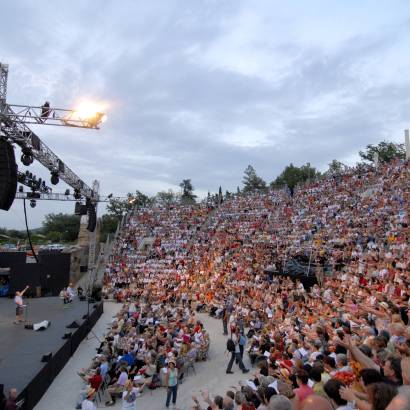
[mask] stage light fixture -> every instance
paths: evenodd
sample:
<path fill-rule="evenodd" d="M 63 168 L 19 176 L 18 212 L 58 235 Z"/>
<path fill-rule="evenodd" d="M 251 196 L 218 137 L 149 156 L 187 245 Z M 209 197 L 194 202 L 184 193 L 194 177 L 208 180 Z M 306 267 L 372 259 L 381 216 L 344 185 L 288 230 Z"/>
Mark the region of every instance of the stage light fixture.
<path fill-rule="evenodd" d="M 51 182 L 53 185 L 57 185 L 59 182 L 59 176 L 58 172 L 54 171 L 51 174 Z"/>
<path fill-rule="evenodd" d="M 25 155 L 22 155 L 21 158 L 21 162 L 26 166 L 30 166 L 33 162 L 33 157 Z"/>
<path fill-rule="evenodd" d="M 68 189 L 66 189 L 65 194 L 67 196 L 71 195 L 70 194 L 70 190 Z"/>
<path fill-rule="evenodd" d="M 19 187 L 19 192 L 22 193 L 24 192 L 24 188 L 21 184 Z"/>
<path fill-rule="evenodd" d="M 34 160 L 33 155 L 31 149 L 27 147 L 23 147 L 22 150 L 21 163 L 22 161 L 23 165 L 28 166 L 32 164 Z"/>
<path fill-rule="evenodd" d="M 36 200 L 32 199 L 30 201 L 30 206 L 31 208 L 35 208 L 36 206 Z"/>

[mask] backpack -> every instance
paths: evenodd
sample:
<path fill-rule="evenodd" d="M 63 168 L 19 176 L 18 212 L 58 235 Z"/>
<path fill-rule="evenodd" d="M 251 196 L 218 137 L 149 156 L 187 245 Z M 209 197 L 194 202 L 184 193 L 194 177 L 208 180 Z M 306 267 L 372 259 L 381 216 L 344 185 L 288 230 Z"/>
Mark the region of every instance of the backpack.
<path fill-rule="evenodd" d="M 227 340 L 227 348 L 228 352 L 235 352 L 235 344 L 234 342 L 231 338 Z"/>
<path fill-rule="evenodd" d="M 153 390 L 157 388 L 161 387 L 161 382 L 159 377 L 158 374 L 154 374 L 152 377 L 152 379 L 151 383 L 148 384 L 148 388 L 151 390 Z"/>

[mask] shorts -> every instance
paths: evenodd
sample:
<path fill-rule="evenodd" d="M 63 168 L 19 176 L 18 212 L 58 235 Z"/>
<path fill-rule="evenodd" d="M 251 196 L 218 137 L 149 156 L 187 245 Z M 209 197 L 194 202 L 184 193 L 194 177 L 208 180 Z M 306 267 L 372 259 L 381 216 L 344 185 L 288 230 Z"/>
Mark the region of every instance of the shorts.
<path fill-rule="evenodd" d="M 22 315 L 23 313 L 23 307 L 19 306 L 17 306 L 16 309 L 16 316 Z"/>

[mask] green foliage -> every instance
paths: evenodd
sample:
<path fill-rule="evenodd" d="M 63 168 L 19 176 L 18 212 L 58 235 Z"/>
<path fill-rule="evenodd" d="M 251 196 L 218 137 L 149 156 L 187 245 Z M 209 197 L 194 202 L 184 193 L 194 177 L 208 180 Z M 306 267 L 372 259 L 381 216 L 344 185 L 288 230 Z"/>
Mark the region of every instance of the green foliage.
<path fill-rule="evenodd" d="M 168 191 L 161 191 L 157 193 L 155 197 L 155 201 L 159 203 L 159 204 L 168 205 L 175 203 L 178 201 L 178 194 L 173 191 L 174 190 L 169 189 Z"/>
<path fill-rule="evenodd" d="M 404 144 L 398 144 L 391 142 L 383 141 L 376 145 L 371 144 L 367 145 L 365 151 L 359 151 L 359 154 L 362 159 L 374 163 L 375 154 L 378 154 L 378 158 L 379 162 L 383 162 L 387 163 L 394 159 L 405 159 L 405 149 Z"/>
<path fill-rule="evenodd" d="M 129 211 L 130 211 L 135 207 L 138 209 L 150 204 L 152 200 L 149 197 L 137 190 L 134 194 L 128 193 L 126 199 L 111 198 L 107 206 L 108 215 L 116 217 L 118 221 Z"/>
<path fill-rule="evenodd" d="M 197 196 L 192 192 L 194 192 L 194 188 L 192 184 L 190 179 L 185 179 L 178 185 L 180 186 L 182 190 L 181 199 L 181 203 L 186 204 L 194 204 L 196 201 Z"/>
<path fill-rule="evenodd" d="M 329 167 L 327 171 L 326 170 L 326 174 L 331 175 L 335 175 L 343 173 L 347 168 L 347 166 L 341 162 L 335 159 L 330 163 L 328 165 Z"/>
<path fill-rule="evenodd" d="M 102 242 L 106 242 L 108 234 L 112 234 L 116 232 L 117 226 L 119 222 L 117 217 L 112 215 L 105 214 L 101 217 L 100 230 L 100 241 Z"/>
<path fill-rule="evenodd" d="M 47 235 L 48 240 L 54 243 L 62 242 L 62 238 L 61 240 L 62 234 L 60 232 L 54 231 L 49 231 Z"/>
<path fill-rule="evenodd" d="M 250 165 L 248 165 L 244 172 L 243 183 L 244 185 L 243 192 L 249 192 L 262 191 L 266 190 L 266 183 L 262 178 L 257 175 L 255 169 Z"/>
<path fill-rule="evenodd" d="M 45 215 L 45 219 L 43 222 L 43 232 L 45 236 L 49 239 L 53 241 L 72 242 L 77 239 L 80 225 L 80 217 L 76 215 L 66 214 L 58 213 L 60 214 L 52 214 Z"/>
<path fill-rule="evenodd" d="M 310 180 L 320 176 L 320 172 L 319 172 L 313 167 L 311 167 L 309 163 L 300 167 L 296 167 L 291 162 L 284 170 L 271 184 L 272 187 L 280 187 L 287 186 L 291 189 L 295 188 L 299 183 L 302 183 L 310 179 Z"/>
<path fill-rule="evenodd" d="M 10 243 L 17 244 L 17 242 L 21 241 L 21 240 L 26 238 L 26 231 L 20 231 L 13 229 L 9 230 L 5 228 L 0 228 L 0 244 Z"/>

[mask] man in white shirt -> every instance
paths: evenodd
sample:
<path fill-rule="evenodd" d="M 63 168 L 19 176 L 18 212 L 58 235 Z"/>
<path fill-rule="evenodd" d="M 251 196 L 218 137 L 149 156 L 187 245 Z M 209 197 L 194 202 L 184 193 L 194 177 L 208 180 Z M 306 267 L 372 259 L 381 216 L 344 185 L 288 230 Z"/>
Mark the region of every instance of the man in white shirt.
<path fill-rule="evenodd" d="M 86 397 L 82 403 L 81 408 L 81 410 L 96 410 L 96 406 L 93 402 L 95 395 L 96 392 L 95 389 L 91 388 L 89 388 L 87 392 L 87 396 Z"/>
<path fill-rule="evenodd" d="M 76 293 L 73 287 L 73 285 L 71 282 L 67 288 L 67 292 L 70 302 L 73 300 L 76 295 Z"/>

